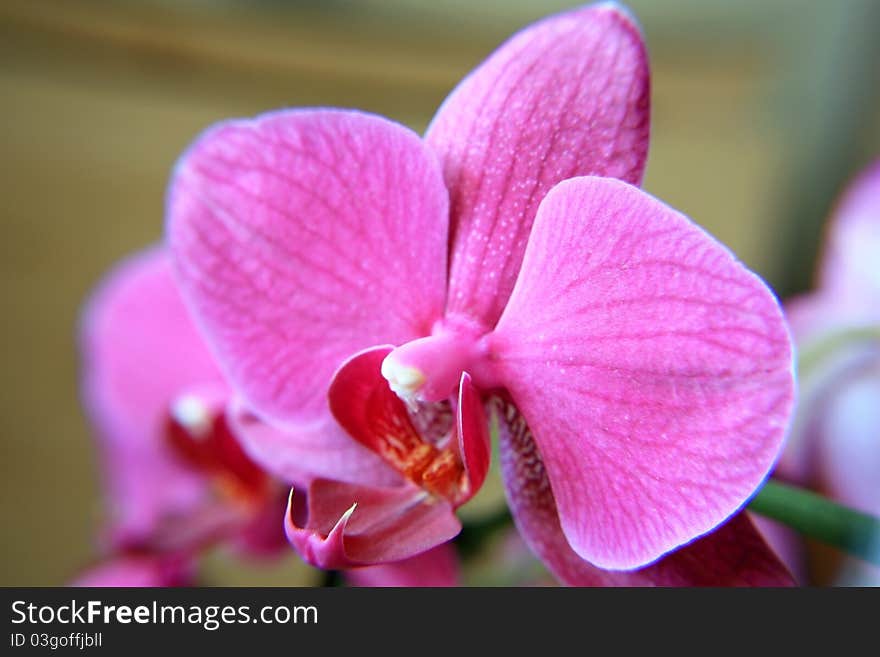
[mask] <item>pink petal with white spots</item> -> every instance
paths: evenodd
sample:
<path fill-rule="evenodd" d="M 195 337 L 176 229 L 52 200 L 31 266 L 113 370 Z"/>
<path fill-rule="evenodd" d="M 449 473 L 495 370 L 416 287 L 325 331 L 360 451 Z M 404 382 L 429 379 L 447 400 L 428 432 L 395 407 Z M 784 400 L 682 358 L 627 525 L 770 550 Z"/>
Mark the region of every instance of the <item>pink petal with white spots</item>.
<path fill-rule="evenodd" d="M 326 388 L 335 369 L 351 354 L 375 343 L 401 343 L 426 334 L 444 310 L 448 201 L 438 163 L 414 132 L 384 119 L 354 111 L 301 109 L 217 125 L 200 138 L 183 157 L 175 171 L 168 202 L 168 230 L 184 292 L 201 323 L 218 361 L 246 402 L 258 414 L 293 428 L 326 418 Z"/>
<path fill-rule="evenodd" d="M 173 279 L 170 260 L 164 250 L 154 248 L 124 261 L 109 274 L 88 302 L 80 328 L 83 397 L 86 409 L 101 438 L 103 472 L 115 531 L 123 541 L 149 536 L 163 517 L 185 515 L 202 502 L 205 492 L 205 480 L 183 465 L 164 438 L 165 424 L 171 404 L 184 390 L 200 387 L 226 391 L 222 378 L 190 319 Z"/>
<path fill-rule="evenodd" d="M 461 526 L 448 503 L 431 498 L 415 486 L 407 485 L 384 488 L 360 486 L 319 479 L 312 482 L 306 494 L 292 491 L 284 528 L 288 539 L 303 559 L 314 566 L 325 569 L 341 569 L 394 562 L 417 555 L 448 541 L 459 533 Z"/>
<path fill-rule="evenodd" d="M 345 572 L 345 579 L 354 586 L 363 587 L 452 587 L 460 585 L 459 563 L 455 549 L 450 542 L 416 556 L 402 561 L 376 566 L 351 569 Z"/>
<path fill-rule="evenodd" d="M 682 215 L 625 182 L 589 176 L 560 183 L 545 199 L 538 213 L 517 285 L 492 339 L 498 374 L 533 431 L 551 483 L 563 530 L 576 553 L 596 566 L 612 569 L 634 569 L 709 531 L 733 514 L 759 486 L 778 456 L 793 402 L 792 349 L 778 304 L 766 285 L 734 259 L 728 251 Z"/>
<path fill-rule="evenodd" d="M 790 574 L 762 539 L 745 512 L 738 514 L 713 532 L 667 555 L 652 565 L 633 571 L 603 570 L 582 559 L 572 548 L 561 527 L 556 505 L 548 476 L 529 429 L 514 405 L 507 400 L 495 397 L 491 403 L 499 420 L 500 453 L 502 473 L 509 502 L 518 530 L 528 545 L 562 583 L 574 586 L 790 586 L 794 583 Z"/>
<path fill-rule="evenodd" d="M 449 314 L 465 314 L 491 328 L 500 316 L 514 284 L 539 203 L 553 185 L 567 178 L 583 175 L 604 175 L 639 184 L 644 169 L 649 137 L 649 66 L 640 31 L 626 11 L 611 3 L 603 3 L 547 18 L 514 35 L 457 87 L 441 107 L 426 134 L 426 142 L 440 155 L 451 200 L 451 246 Z"/>

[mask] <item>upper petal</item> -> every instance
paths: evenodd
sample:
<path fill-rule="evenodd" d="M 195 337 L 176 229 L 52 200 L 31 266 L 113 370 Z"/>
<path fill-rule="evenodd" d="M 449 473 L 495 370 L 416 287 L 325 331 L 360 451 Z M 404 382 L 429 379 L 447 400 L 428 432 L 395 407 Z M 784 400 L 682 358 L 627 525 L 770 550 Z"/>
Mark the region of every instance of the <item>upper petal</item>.
<path fill-rule="evenodd" d="M 649 69 L 640 31 L 629 15 L 612 3 L 604 3 L 547 18 L 512 37 L 471 74 L 448 97 L 426 133 L 426 141 L 440 156 L 450 194 L 451 224 L 451 248 L 449 310 L 481 321 L 487 328 L 495 324 L 514 285 L 538 204 L 553 185 L 570 177 L 589 174 L 616 177 L 638 185 L 641 180 L 649 141 Z"/>
<path fill-rule="evenodd" d="M 437 160 L 411 131 L 378 117 L 354 112 L 323 110 L 277 112 L 251 120 L 227 122 L 211 129 L 192 146 L 177 166 L 168 199 L 168 231 L 184 290 L 224 371 L 252 408 L 265 417 L 286 423 L 310 422 L 326 415 L 326 394 L 331 375 L 345 357 L 371 344 L 400 343 L 428 333 L 444 306 L 448 201 Z"/>
<path fill-rule="evenodd" d="M 740 513 L 715 531 L 664 557 L 654 564 L 635 571 L 613 571 L 600 569 L 581 558 L 572 548 L 563 532 L 547 473 L 528 426 L 511 401 L 494 396 L 490 402 L 499 421 L 500 457 L 506 492 L 518 530 L 531 549 L 563 583 L 573 586 L 789 586 L 794 583 L 789 572 L 762 539 L 745 512 Z"/>
<path fill-rule="evenodd" d="M 198 505 L 205 492 L 205 481 L 184 466 L 164 439 L 165 423 L 172 400 L 192 386 L 208 386 L 218 390 L 226 390 L 220 374 L 191 321 L 173 279 L 170 259 L 163 249 L 154 248 L 123 261 L 105 279 L 89 300 L 81 322 L 82 386 L 85 407 L 102 441 L 103 468 L 117 532 L 140 537 L 150 533 L 163 515 L 185 513 Z"/>
<path fill-rule="evenodd" d="M 600 567 L 623 569 L 641 566 L 719 525 L 745 502 L 771 469 L 781 446 L 793 402 L 792 348 L 779 306 L 769 289 L 726 250 L 685 217 L 637 189 L 617 180 L 587 177 L 563 182 L 547 196 L 538 213 L 518 283 L 492 340 L 500 375 L 531 427 L 551 483 L 565 534 L 577 554 Z"/>

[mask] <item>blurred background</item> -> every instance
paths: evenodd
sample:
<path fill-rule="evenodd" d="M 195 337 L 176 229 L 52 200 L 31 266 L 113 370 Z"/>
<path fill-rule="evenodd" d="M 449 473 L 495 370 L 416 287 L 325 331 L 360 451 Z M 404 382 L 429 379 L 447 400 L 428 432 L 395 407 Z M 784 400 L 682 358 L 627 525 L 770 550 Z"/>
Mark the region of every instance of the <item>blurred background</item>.
<path fill-rule="evenodd" d="M 0 585 L 57 585 L 67 583 L 92 557 L 102 510 L 93 440 L 79 404 L 75 334 L 80 304 L 103 274 L 115 261 L 161 238 L 165 187 L 172 164 L 195 135 L 216 120 L 287 106 L 344 106 L 376 111 L 421 131 L 455 83 L 515 30 L 542 16 L 578 4 L 553 0 L 244 2 L 199 0 L 1 0 L 0 5 L 0 212 L 2 219 L 3 382 L 0 391 L 2 462 L 0 513 L 3 528 Z M 880 2 L 869 0 L 830 3 L 804 0 L 709 2 L 702 0 L 629 1 L 643 26 L 653 69 L 653 135 L 645 188 L 695 219 L 768 280 L 782 298 L 809 287 L 824 219 L 842 183 L 880 153 Z M 216 583 L 286 584 L 311 582 L 315 574 L 291 558 L 267 568 L 232 564 L 220 556 L 208 563 Z"/>

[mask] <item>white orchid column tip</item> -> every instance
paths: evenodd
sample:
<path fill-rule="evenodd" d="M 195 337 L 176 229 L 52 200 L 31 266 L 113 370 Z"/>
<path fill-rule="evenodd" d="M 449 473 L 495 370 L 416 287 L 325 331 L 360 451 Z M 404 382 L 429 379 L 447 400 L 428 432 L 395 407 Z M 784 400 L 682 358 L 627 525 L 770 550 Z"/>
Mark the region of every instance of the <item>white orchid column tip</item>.
<path fill-rule="evenodd" d="M 414 406 L 418 400 L 418 392 L 427 380 L 425 374 L 418 368 L 402 364 L 392 357 L 393 352 L 383 360 L 381 367 L 381 374 L 388 382 L 390 389 L 409 406 Z"/>
<path fill-rule="evenodd" d="M 185 394 L 176 398 L 171 405 L 170 412 L 172 419 L 187 431 L 192 437 L 199 438 L 207 436 L 213 426 L 213 418 L 211 410 L 204 400 L 194 394 Z"/>

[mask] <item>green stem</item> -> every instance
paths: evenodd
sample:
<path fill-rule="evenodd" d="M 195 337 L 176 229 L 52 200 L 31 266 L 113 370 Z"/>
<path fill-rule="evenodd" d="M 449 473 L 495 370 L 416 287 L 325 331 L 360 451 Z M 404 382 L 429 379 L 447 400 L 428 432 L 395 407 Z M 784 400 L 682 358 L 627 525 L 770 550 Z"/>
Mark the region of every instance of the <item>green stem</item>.
<path fill-rule="evenodd" d="M 880 566 L 880 519 L 835 503 L 822 496 L 778 481 L 768 480 L 749 503 L 749 509 L 759 514 L 778 521 L 805 535 L 830 545 Z"/>

